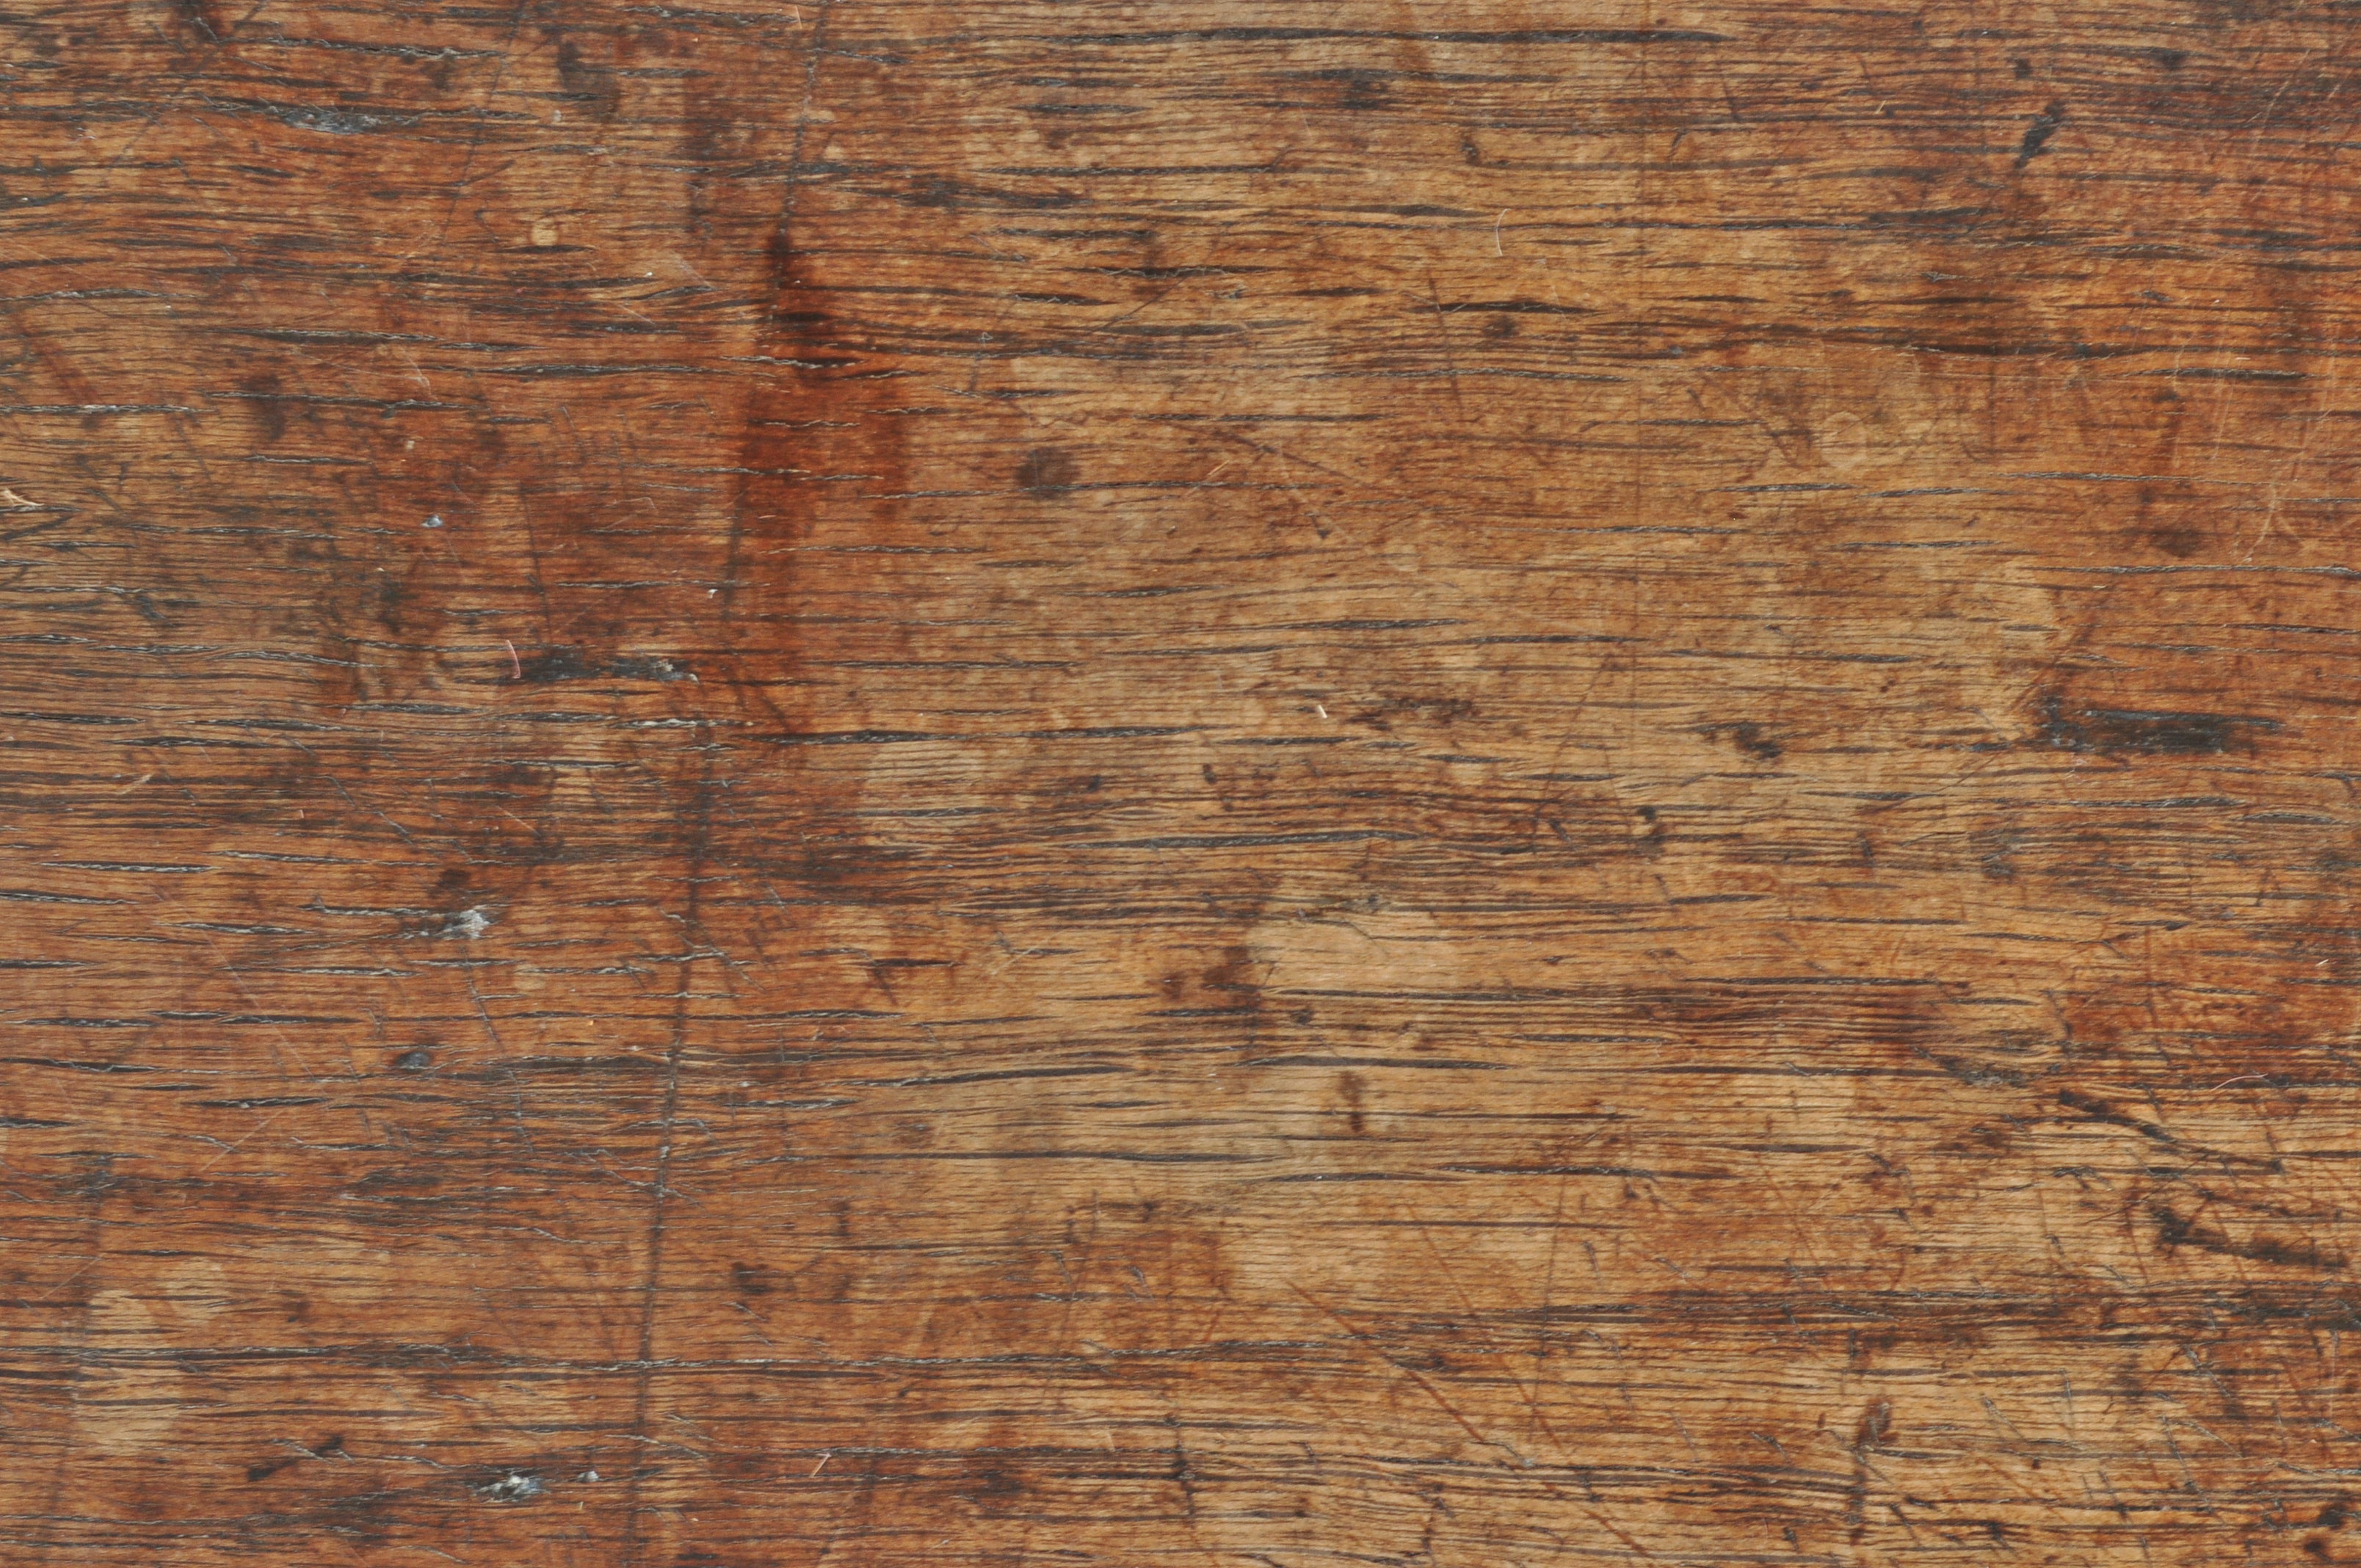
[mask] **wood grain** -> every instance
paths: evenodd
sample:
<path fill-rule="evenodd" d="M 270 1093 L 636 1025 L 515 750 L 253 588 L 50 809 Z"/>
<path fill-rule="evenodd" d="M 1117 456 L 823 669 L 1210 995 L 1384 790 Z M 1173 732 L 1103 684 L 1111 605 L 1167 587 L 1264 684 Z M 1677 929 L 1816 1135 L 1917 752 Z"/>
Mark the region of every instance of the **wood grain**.
<path fill-rule="evenodd" d="M 467 5 L 60 0 L 0 15 L 1 801 L 0 1561 L 45 1564 L 827 1565 L 2254 1564 L 2361 1562 L 2360 1318 L 2356 536 L 2361 37 L 2334 0 L 1817 7 L 1715 0 L 1055 0 Z"/>

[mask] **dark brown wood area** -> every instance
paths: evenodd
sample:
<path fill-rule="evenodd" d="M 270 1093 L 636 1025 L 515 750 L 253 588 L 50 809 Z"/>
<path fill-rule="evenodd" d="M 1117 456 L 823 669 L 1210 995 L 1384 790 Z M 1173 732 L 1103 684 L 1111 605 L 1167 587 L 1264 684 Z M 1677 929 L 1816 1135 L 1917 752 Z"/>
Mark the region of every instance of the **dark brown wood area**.
<path fill-rule="evenodd" d="M 21 0 L 0 33 L 0 1563 L 62 1567 L 895 1568 L 1533 1568 L 1616 1563 L 2196 1568 L 2361 1562 L 2361 927 L 2356 920 L 2361 385 L 2361 18 L 2345 0 L 1822 5 L 1442 0 Z"/>

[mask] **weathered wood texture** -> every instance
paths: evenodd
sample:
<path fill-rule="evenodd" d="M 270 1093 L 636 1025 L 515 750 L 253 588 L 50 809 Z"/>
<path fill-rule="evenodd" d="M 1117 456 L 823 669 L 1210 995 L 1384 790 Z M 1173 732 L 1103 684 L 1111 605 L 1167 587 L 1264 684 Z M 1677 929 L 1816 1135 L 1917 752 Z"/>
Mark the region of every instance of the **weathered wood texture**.
<path fill-rule="evenodd" d="M 2224 0 L 2058 6 L 1226 0 L 463 5 L 26 0 L 0 18 L 0 531 L 5 531 L 0 1562 L 49 1564 L 901 1565 L 2220 1564 L 2361 1561 L 2356 1018 L 2355 311 L 2361 47 L 2349 5 Z"/>

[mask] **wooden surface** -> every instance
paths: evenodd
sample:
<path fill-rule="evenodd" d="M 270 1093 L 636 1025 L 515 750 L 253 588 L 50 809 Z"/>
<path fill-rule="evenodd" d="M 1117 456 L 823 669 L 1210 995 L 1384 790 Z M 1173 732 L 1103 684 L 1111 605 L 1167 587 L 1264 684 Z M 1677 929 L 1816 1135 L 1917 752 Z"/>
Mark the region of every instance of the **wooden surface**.
<path fill-rule="evenodd" d="M 2099 6 L 1220 0 L 475 5 L 66 0 L 0 16 L 0 738 L 5 738 L 0 1107 L 0 1560 L 11 1564 L 858 1568 L 862 1565 L 2259 1564 L 2361 1562 L 2356 1009 L 2356 230 L 2361 216 L 2361 47 L 2350 5 L 2299 0 L 2148 0 Z"/>

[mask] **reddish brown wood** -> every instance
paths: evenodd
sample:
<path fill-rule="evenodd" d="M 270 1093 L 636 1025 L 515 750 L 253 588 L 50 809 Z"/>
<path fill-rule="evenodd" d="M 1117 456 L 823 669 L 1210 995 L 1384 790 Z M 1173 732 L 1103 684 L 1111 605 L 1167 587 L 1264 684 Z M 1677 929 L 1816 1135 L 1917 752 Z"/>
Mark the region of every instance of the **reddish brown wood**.
<path fill-rule="evenodd" d="M 0 526 L 6 533 L 0 1136 L 0 1562 L 52 1564 L 870 1565 L 2220 1564 L 2361 1561 L 2356 1320 L 2355 508 L 2356 34 L 2346 7 L 2287 0 L 2152 0 L 2101 7 L 1051 0 L 378 6 L 66 3 L 0 28 Z"/>

